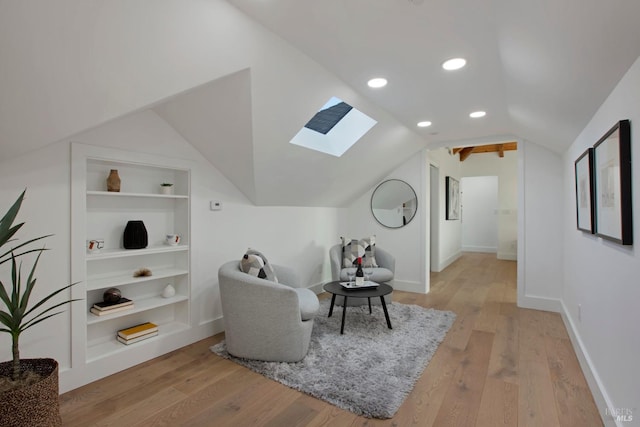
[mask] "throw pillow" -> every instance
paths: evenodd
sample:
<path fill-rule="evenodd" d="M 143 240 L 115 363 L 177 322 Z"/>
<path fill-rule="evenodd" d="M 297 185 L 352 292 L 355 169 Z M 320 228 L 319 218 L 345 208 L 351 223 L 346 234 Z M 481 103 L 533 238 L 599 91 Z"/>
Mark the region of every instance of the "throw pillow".
<path fill-rule="evenodd" d="M 278 281 L 273 268 L 264 255 L 259 251 L 249 248 L 244 255 L 240 262 L 241 270 L 246 273 L 257 277 L 278 283 Z"/>
<path fill-rule="evenodd" d="M 358 257 L 362 257 L 363 267 L 378 267 L 375 257 L 375 234 L 370 237 L 359 239 L 347 239 L 341 236 L 342 242 L 342 248 L 343 260 L 342 267 L 344 268 L 355 267 Z"/>

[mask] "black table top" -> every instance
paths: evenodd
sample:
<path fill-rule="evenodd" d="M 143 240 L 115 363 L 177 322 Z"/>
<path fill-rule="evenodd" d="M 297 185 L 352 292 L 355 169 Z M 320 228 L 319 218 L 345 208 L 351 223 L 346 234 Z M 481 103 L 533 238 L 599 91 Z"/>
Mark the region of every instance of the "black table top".
<path fill-rule="evenodd" d="M 391 286 L 385 283 L 380 283 L 378 287 L 374 288 L 360 289 L 348 289 L 341 286 L 339 281 L 334 281 L 328 283 L 323 286 L 323 289 L 328 292 L 336 295 L 361 298 L 367 298 L 383 296 L 391 293 L 394 289 Z"/>

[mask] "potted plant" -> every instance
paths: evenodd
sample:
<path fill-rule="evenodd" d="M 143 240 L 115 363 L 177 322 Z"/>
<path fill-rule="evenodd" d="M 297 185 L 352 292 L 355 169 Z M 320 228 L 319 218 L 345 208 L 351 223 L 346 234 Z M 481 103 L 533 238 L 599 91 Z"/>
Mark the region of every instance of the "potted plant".
<path fill-rule="evenodd" d="M 171 183 L 163 182 L 160 186 L 161 195 L 162 194 L 173 194 L 173 183 Z"/>
<path fill-rule="evenodd" d="M 75 284 L 67 285 L 30 304 L 32 293 L 36 283 L 35 272 L 40 257 L 46 248 L 32 248 L 32 243 L 50 236 L 41 236 L 28 240 L 9 249 L 4 248 L 7 243 L 15 241 L 14 235 L 25 223 L 13 224 L 24 198 L 24 191 L 16 201 L 0 220 L 0 264 L 11 262 L 11 277 L 0 281 L 0 331 L 10 334 L 12 339 L 12 361 L 0 363 L 0 418 L 3 426 L 60 426 L 58 386 L 58 363 L 53 359 L 48 358 L 30 359 L 20 359 L 19 339 L 22 332 L 60 313 L 57 309 L 76 300 L 67 300 L 57 303 L 50 301 L 58 295 Z M 26 280 L 22 274 L 22 256 L 32 253 L 35 258 Z"/>

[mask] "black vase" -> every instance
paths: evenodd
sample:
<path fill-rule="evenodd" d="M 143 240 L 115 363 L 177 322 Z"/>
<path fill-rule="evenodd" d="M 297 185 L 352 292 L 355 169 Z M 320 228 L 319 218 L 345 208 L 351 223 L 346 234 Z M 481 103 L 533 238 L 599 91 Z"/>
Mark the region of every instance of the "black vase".
<path fill-rule="evenodd" d="M 123 245 L 125 249 L 140 249 L 148 247 L 148 236 L 147 231 L 144 224 L 142 220 L 133 220 L 128 222 L 124 231 L 123 241 Z"/>

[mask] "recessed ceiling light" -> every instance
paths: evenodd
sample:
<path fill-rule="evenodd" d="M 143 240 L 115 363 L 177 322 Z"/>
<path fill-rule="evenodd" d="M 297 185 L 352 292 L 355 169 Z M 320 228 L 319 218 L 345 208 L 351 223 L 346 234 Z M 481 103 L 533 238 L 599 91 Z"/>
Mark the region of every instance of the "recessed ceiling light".
<path fill-rule="evenodd" d="M 453 58 L 446 61 L 442 64 L 443 69 L 450 71 L 454 70 L 458 70 L 466 65 L 466 60 L 463 58 Z"/>
<path fill-rule="evenodd" d="M 480 118 L 485 116 L 486 114 L 486 112 L 484 111 L 475 111 L 477 112 L 473 112 L 468 115 L 472 118 Z"/>
<path fill-rule="evenodd" d="M 368 86 L 372 88 L 379 88 L 383 87 L 387 85 L 387 80 L 384 78 L 374 78 L 368 81 Z"/>
<path fill-rule="evenodd" d="M 418 122 L 417 125 L 419 127 L 428 127 L 432 125 L 432 122 L 428 121 L 420 121 L 422 122 Z"/>

